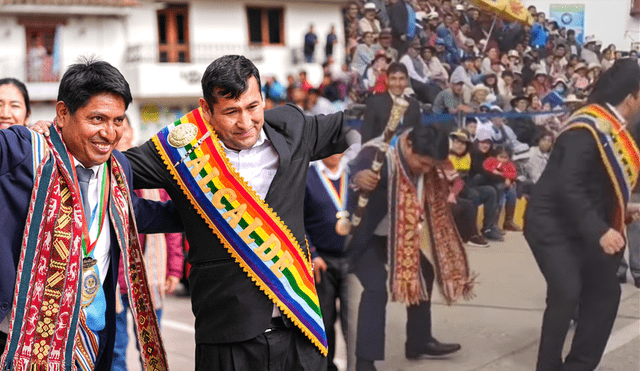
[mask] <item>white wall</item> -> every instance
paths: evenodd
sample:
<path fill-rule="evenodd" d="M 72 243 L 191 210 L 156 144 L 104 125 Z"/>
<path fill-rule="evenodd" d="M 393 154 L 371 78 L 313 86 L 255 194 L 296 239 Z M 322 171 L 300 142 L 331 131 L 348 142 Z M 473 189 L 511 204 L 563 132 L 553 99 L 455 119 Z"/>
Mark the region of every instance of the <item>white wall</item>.
<path fill-rule="evenodd" d="M 545 12 L 548 18 L 551 4 L 585 4 L 585 36 L 594 35 L 603 42 L 603 48 L 610 44 L 615 44 L 618 50 L 629 50 L 632 41 L 640 41 L 640 18 L 634 18 L 630 16 L 631 0 L 523 0 L 526 6 L 533 5 L 537 7 L 537 10 Z"/>
<path fill-rule="evenodd" d="M 13 77 L 23 81 L 26 80 L 26 37 L 25 28 L 17 23 L 17 18 L 13 16 L 5 16 L 0 16 L 0 77 Z"/>

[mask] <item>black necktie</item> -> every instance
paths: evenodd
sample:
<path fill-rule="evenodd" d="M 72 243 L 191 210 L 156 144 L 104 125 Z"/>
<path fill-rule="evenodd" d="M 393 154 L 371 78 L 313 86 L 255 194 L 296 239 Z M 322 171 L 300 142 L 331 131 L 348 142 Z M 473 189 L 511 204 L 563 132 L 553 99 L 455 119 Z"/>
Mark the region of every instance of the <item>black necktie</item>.
<path fill-rule="evenodd" d="M 80 189 L 82 196 L 83 209 L 85 217 L 87 224 L 91 223 L 90 222 L 91 214 L 91 209 L 89 203 L 89 196 L 88 192 L 89 182 L 93 174 L 93 169 L 87 169 L 79 165 L 76 168 L 77 176 Z M 90 225 L 87 225 L 87 229 L 90 229 Z"/>

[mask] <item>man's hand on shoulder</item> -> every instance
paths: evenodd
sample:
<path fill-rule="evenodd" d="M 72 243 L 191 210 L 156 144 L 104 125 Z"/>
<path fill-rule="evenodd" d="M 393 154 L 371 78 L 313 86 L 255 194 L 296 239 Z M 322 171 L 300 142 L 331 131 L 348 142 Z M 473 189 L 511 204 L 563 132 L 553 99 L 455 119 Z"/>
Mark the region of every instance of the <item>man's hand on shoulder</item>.
<path fill-rule="evenodd" d="M 36 132 L 48 137 L 50 133 L 49 129 L 53 122 L 49 121 L 45 121 L 41 120 L 30 126 L 29 125 L 29 129 Z"/>

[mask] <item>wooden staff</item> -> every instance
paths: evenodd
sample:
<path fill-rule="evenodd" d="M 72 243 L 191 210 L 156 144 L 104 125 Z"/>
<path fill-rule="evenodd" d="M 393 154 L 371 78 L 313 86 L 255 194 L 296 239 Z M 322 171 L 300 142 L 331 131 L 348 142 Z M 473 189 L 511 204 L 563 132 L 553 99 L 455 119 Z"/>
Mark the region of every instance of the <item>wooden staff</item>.
<path fill-rule="evenodd" d="M 370 169 L 377 175 L 379 175 L 388 149 L 388 145 L 393 138 L 403 117 L 405 112 L 409 105 L 408 101 L 400 97 L 395 97 L 388 122 L 383 133 L 383 141 L 385 145 L 381 146 L 379 145 Z M 365 209 L 369 200 L 369 191 L 361 190 L 358 193 L 358 200 L 357 207 L 352 216 L 351 221 L 351 226 L 350 235 L 346 244 L 347 248 L 350 245 L 351 239 L 360 224 L 365 212 Z"/>

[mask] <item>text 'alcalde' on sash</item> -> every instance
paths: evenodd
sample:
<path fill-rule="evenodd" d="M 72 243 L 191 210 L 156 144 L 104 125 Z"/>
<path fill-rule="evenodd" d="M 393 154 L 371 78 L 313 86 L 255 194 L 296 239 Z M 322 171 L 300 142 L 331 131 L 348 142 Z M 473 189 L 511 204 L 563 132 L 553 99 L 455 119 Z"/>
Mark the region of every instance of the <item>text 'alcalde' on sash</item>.
<path fill-rule="evenodd" d="M 259 196 L 253 191 L 231 165 L 225 155 L 216 134 L 202 116 L 201 109 L 196 109 L 161 131 L 152 139 L 160 155 L 181 188 L 199 214 L 207 223 L 236 261 L 256 284 L 278 307 L 318 347 L 322 354 L 327 354 L 327 342 L 310 262 L 287 227 Z"/>

